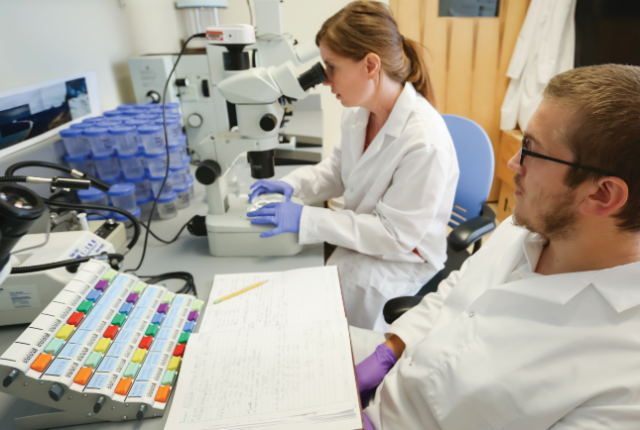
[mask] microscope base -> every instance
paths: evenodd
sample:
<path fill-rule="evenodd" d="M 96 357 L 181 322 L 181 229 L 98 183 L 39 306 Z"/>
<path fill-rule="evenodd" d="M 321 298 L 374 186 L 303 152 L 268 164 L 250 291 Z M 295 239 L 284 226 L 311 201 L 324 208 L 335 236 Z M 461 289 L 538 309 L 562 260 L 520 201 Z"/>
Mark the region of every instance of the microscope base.
<path fill-rule="evenodd" d="M 210 254 L 217 257 L 261 257 L 290 256 L 295 255 L 302 251 L 303 246 L 298 244 L 298 233 L 285 233 L 269 238 L 259 238 L 260 233 L 270 230 L 275 227 L 271 225 L 254 225 L 250 223 L 250 219 L 245 215 L 250 204 L 246 195 L 236 196 L 228 195 L 229 208 L 224 215 L 206 215 L 206 223 Z M 298 199 L 292 198 L 297 203 L 302 203 Z"/>

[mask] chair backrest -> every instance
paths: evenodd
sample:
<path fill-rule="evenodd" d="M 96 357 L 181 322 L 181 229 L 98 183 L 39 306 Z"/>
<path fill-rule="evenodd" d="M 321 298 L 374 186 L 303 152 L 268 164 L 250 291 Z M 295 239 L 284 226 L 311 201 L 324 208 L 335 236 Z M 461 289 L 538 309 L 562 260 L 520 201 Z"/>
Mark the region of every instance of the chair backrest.
<path fill-rule="evenodd" d="M 452 215 L 449 225 L 454 228 L 459 224 L 480 215 L 483 203 L 487 200 L 493 179 L 495 165 L 493 148 L 490 139 L 482 127 L 472 120 L 456 115 L 442 114 L 454 143 L 459 165 L 460 175 L 455 197 Z"/>

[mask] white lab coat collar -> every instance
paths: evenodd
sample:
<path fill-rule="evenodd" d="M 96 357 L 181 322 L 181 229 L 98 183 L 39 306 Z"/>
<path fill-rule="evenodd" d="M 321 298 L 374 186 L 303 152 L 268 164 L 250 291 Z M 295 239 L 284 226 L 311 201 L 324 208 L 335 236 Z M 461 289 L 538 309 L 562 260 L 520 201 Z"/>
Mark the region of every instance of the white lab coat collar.
<path fill-rule="evenodd" d="M 513 292 L 549 302 L 564 305 L 587 287 L 593 286 L 608 303 L 613 308 L 618 312 L 622 312 L 640 304 L 640 262 L 636 262 L 603 270 L 586 271 L 544 276 L 538 276 L 504 284 L 497 285 L 494 289 Z M 522 244 L 524 253 L 532 271 L 536 269 L 542 250 L 548 241 L 540 235 L 533 233 L 529 233 Z"/>
<path fill-rule="evenodd" d="M 366 152 L 364 152 L 364 143 L 370 111 L 365 108 L 361 107 L 357 109 L 355 121 L 350 125 L 349 136 L 354 159 L 358 161 L 359 167 L 373 157 L 389 143 L 400 136 L 406 125 L 415 103 L 417 97 L 417 93 L 412 84 L 407 82 L 404 87 L 391 112 L 389 117 L 376 137 L 374 138 Z"/>
<path fill-rule="evenodd" d="M 380 131 L 394 138 L 399 137 L 403 130 L 413 109 L 417 94 L 416 90 L 410 82 L 404 84 L 404 88 L 396 102 L 389 117 Z M 358 107 L 356 114 L 356 121 L 350 126 L 354 130 L 362 128 L 366 128 L 370 112 L 365 107 Z"/>

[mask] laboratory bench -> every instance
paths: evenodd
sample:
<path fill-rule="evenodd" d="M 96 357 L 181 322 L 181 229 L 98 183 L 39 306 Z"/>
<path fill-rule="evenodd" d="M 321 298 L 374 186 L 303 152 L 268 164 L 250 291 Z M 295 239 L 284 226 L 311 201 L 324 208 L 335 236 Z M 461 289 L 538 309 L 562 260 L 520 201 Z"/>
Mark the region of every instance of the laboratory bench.
<path fill-rule="evenodd" d="M 177 271 L 188 271 L 194 276 L 199 299 L 207 301 L 215 274 L 281 271 L 324 265 L 323 244 L 307 246 L 298 255 L 286 257 L 252 258 L 228 258 L 214 257 L 209 254 L 207 238 L 191 236 L 185 229 L 177 241 L 171 244 L 164 244 L 149 235 L 145 261 L 136 275 L 157 275 L 163 273 Z M 195 198 L 188 208 L 178 211 L 178 217 L 168 220 L 154 220 L 151 225 L 152 232 L 166 240 L 172 239 L 181 227 L 195 215 L 205 215 L 208 209 L 204 199 L 205 192 L 204 186 L 195 181 Z M 57 411 L 48 407 L 0 393 L 0 429 L 7 430 L 19 429 L 13 419 Z M 164 417 L 118 422 L 98 422 L 79 426 L 59 427 L 61 429 L 85 429 L 89 430 L 126 429 L 158 430 L 164 428 L 166 417 L 170 410 L 170 404 Z M 248 193 L 249 187 L 255 180 L 250 177 L 248 164 L 238 164 L 228 177 L 230 192 Z M 0 351 L 5 351 L 29 325 L 27 324 L 0 327 Z M 125 258 L 123 270 L 134 267 L 138 264 L 143 248 L 145 231 L 142 227 L 140 238 L 135 246 Z M 278 179 L 300 166 L 277 166 L 274 180 Z M 179 290 L 184 281 L 168 281 L 161 283 L 173 291 Z"/>

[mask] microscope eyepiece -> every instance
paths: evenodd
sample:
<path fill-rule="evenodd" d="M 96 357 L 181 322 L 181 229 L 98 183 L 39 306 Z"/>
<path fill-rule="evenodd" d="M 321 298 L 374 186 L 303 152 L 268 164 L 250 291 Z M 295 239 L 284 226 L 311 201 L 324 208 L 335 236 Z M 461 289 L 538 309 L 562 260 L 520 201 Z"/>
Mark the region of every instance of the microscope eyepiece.
<path fill-rule="evenodd" d="M 45 207 L 44 203 L 39 196 L 29 189 L 12 183 L 0 183 L 0 229 L 4 235 L 11 236 L 19 236 L 25 234 L 34 222 L 41 216 L 44 211 Z"/>
<path fill-rule="evenodd" d="M 328 79 L 322 64 L 319 62 L 314 65 L 307 71 L 302 74 L 298 79 L 298 81 L 302 89 L 306 91 L 315 86 L 324 82 Z"/>
<path fill-rule="evenodd" d="M 9 261 L 10 253 L 16 243 L 25 235 L 36 220 L 41 216 L 45 209 L 44 201 L 30 189 L 10 183 L 0 183 L 0 271 L 5 265 Z"/>

